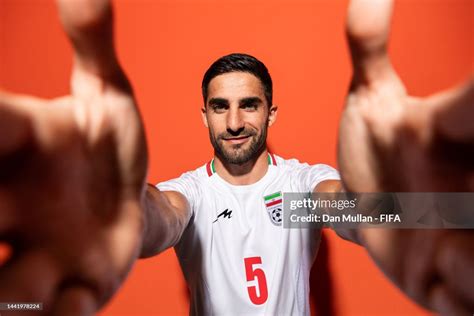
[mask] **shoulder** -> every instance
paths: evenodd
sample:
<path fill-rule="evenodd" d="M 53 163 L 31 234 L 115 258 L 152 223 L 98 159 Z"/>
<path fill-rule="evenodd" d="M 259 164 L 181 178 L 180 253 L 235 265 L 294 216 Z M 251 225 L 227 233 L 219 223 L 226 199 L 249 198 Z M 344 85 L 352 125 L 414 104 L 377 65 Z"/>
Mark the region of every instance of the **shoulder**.
<path fill-rule="evenodd" d="M 292 158 L 290 159 L 286 159 L 276 155 L 272 155 L 275 157 L 276 165 L 280 168 L 286 171 L 295 172 L 301 171 L 303 172 L 316 171 L 316 172 L 332 174 L 332 175 L 337 174 L 338 176 L 338 171 L 333 167 L 327 164 L 317 163 L 319 164 L 309 164 L 305 162 L 301 162 L 297 159 Z"/>
<path fill-rule="evenodd" d="M 195 169 L 182 173 L 179 177 L 158 183 L 156 187 L 162 191 L 182 191 L 179 187 L 198 187 L 204 179 L 208 177 L 206 169 L 207 163 Z"/>
<path fill-rule="evenodd" d="M 206 164 L 201 166 L 194 170 L 189 171 L 182 174 L 179 177 L 162 182 L 155 185 L 160 191 L 167 192 L 168 195 L 173 192 L 177 192 L 183 195 L 186 199 L 190 205 L 192 211 L 194 211 L 196 203 L 202 196 L 203 185 L 205 180 L 209 177 L 206 171 Z"/>
<path fill-rule="evenodd" d="M 301 162 L 296 159 L 285 159 L 278 156 L 274 155 L 278 167 L 283 175 L 292 182 L 297 189 L 302 192 L 306 192 L 311 191 L 320 183 L 327 180 L 341 180 L 338 171 L 330 165 L 320 163 L 311 165 L 305 162 Z"/>

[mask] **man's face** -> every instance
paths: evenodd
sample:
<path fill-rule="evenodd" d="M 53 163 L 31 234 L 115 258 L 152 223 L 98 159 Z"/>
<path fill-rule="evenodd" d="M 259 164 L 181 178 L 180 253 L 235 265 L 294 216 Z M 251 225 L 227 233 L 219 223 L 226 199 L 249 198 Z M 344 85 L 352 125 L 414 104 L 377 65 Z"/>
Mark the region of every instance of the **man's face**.
<path fill-rule="evenodd" d="M 231 72 L 217 76 L 211 80 L 208 86 L 208 96 L 203 113 L 204 124 L 209 128 L 210 139 L 217 155 L 226 162 L 234 164 L 243 164 L 249 161 L 261 152 L 265 147 L 267 131 L 268 126 L 272 125 L 276 118 L 276 107 L 269 108 L 264 93 L 263 87 L 259 79 L 251 74 L 243 72 Z"/>

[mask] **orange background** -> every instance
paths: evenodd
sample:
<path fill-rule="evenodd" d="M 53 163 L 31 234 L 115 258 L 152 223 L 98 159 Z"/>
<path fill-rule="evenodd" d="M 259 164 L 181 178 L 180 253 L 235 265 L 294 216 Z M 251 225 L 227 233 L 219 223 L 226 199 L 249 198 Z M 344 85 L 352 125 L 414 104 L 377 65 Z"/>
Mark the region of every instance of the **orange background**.
<path fill-rule="evenodd" d="M 146 125 L 150 155 L 149 181 L 153 183 L 171 178 L 203 164 L 213 155 L 206 130 L 200 120 L 199 110 L 201 105 L 200 84 L 203 75 L 210 63 L 222 55 L 233 52 L 246 52 L 254 55 L 266 63 L 274 79 L 274 101 L 279 107 L 278 123 L 270 129 L 269 144 L 274 152 L 286 158 L 293 157 L 312 163 L 320 162 L 336 165 L 336 141 L 338 121 L 351 73 L 344 35 L 344 21 L 346 1 L 315 0 L 228 0 L 124 1 L 116 1 L 116 34 L 118 51 L 121 61 L 133 84 Z M 411 94 L 426 95 L 454 84 L 467 77 L 473 69 L 473 0 L 429 1 L 404 1 L 396 2 L 390 50 L 393 62 Z M 71 50 L 61 30 L 53 2 L 48 0 L 0 0 L 0 86 L 7 89 L 51 98 L 67 93 L 71 62 Z M 339 315 L 423 315 L 427 314 L 395 289 L 369 260 L 363 249 L 339 239 L 329 230 L 327 251 L 333 294 L 330 299 Z M 160 256 L 138 262 L 126 283 L 100 315 L 187 315 L 186 287 L 173 251 L 169 250 Z"/>

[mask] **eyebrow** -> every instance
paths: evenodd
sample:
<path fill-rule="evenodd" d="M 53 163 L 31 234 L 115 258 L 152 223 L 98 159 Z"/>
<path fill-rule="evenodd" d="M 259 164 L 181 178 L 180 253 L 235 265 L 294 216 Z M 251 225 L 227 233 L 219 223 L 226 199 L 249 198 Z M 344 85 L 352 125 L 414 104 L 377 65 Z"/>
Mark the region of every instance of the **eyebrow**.
<path fill-rule="evenodd" d="M 254 96 L 256 97 L 249 97 L 243 98 L 239 100 L 239 104 L 240 106 L 254 104 L 261 105 L 263 102 L 261 98 Z M 211 106 L 219 105 L 220 106 L 227 106 L 229 105 L 229 101 L 227 99 L 223 98 L 213 98 L 209 99 L 208 104 Z"/>
<path fill-rule="evenodd" d="M 223 98 L 211 98 L 208 102 L 209 105 L 218 105 L 225 106 L 229 105 L 229 101 Z"/>
<path fill-rule="evenodd" d="M 241 106 L 244 105 L 258 104 L 258 105 L 263 103 L 263 101 L 258 97 L 248 97 L 240 100 L 239 103 Z"/>

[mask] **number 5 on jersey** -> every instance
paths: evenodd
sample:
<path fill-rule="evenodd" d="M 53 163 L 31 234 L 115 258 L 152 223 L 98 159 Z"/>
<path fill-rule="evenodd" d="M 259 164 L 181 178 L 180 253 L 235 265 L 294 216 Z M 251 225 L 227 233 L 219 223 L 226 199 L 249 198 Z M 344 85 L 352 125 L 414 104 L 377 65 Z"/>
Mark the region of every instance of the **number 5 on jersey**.
<path fill-rule="evenodd" d="M 244 259 L 245 269 L 247 282 L 256 281 L 257 285 L 249 285 L 247 288 L 250 299 L 252 303 L 256 305 L 260 305 L 265 303 L 268 297 L 267 283 L 264 271 L 260 268 L 254 265 L 261 265 L 262 263 L 261 257 L 249 257 Z M 258 291 L 256 290 L 258 286 Z"/>

